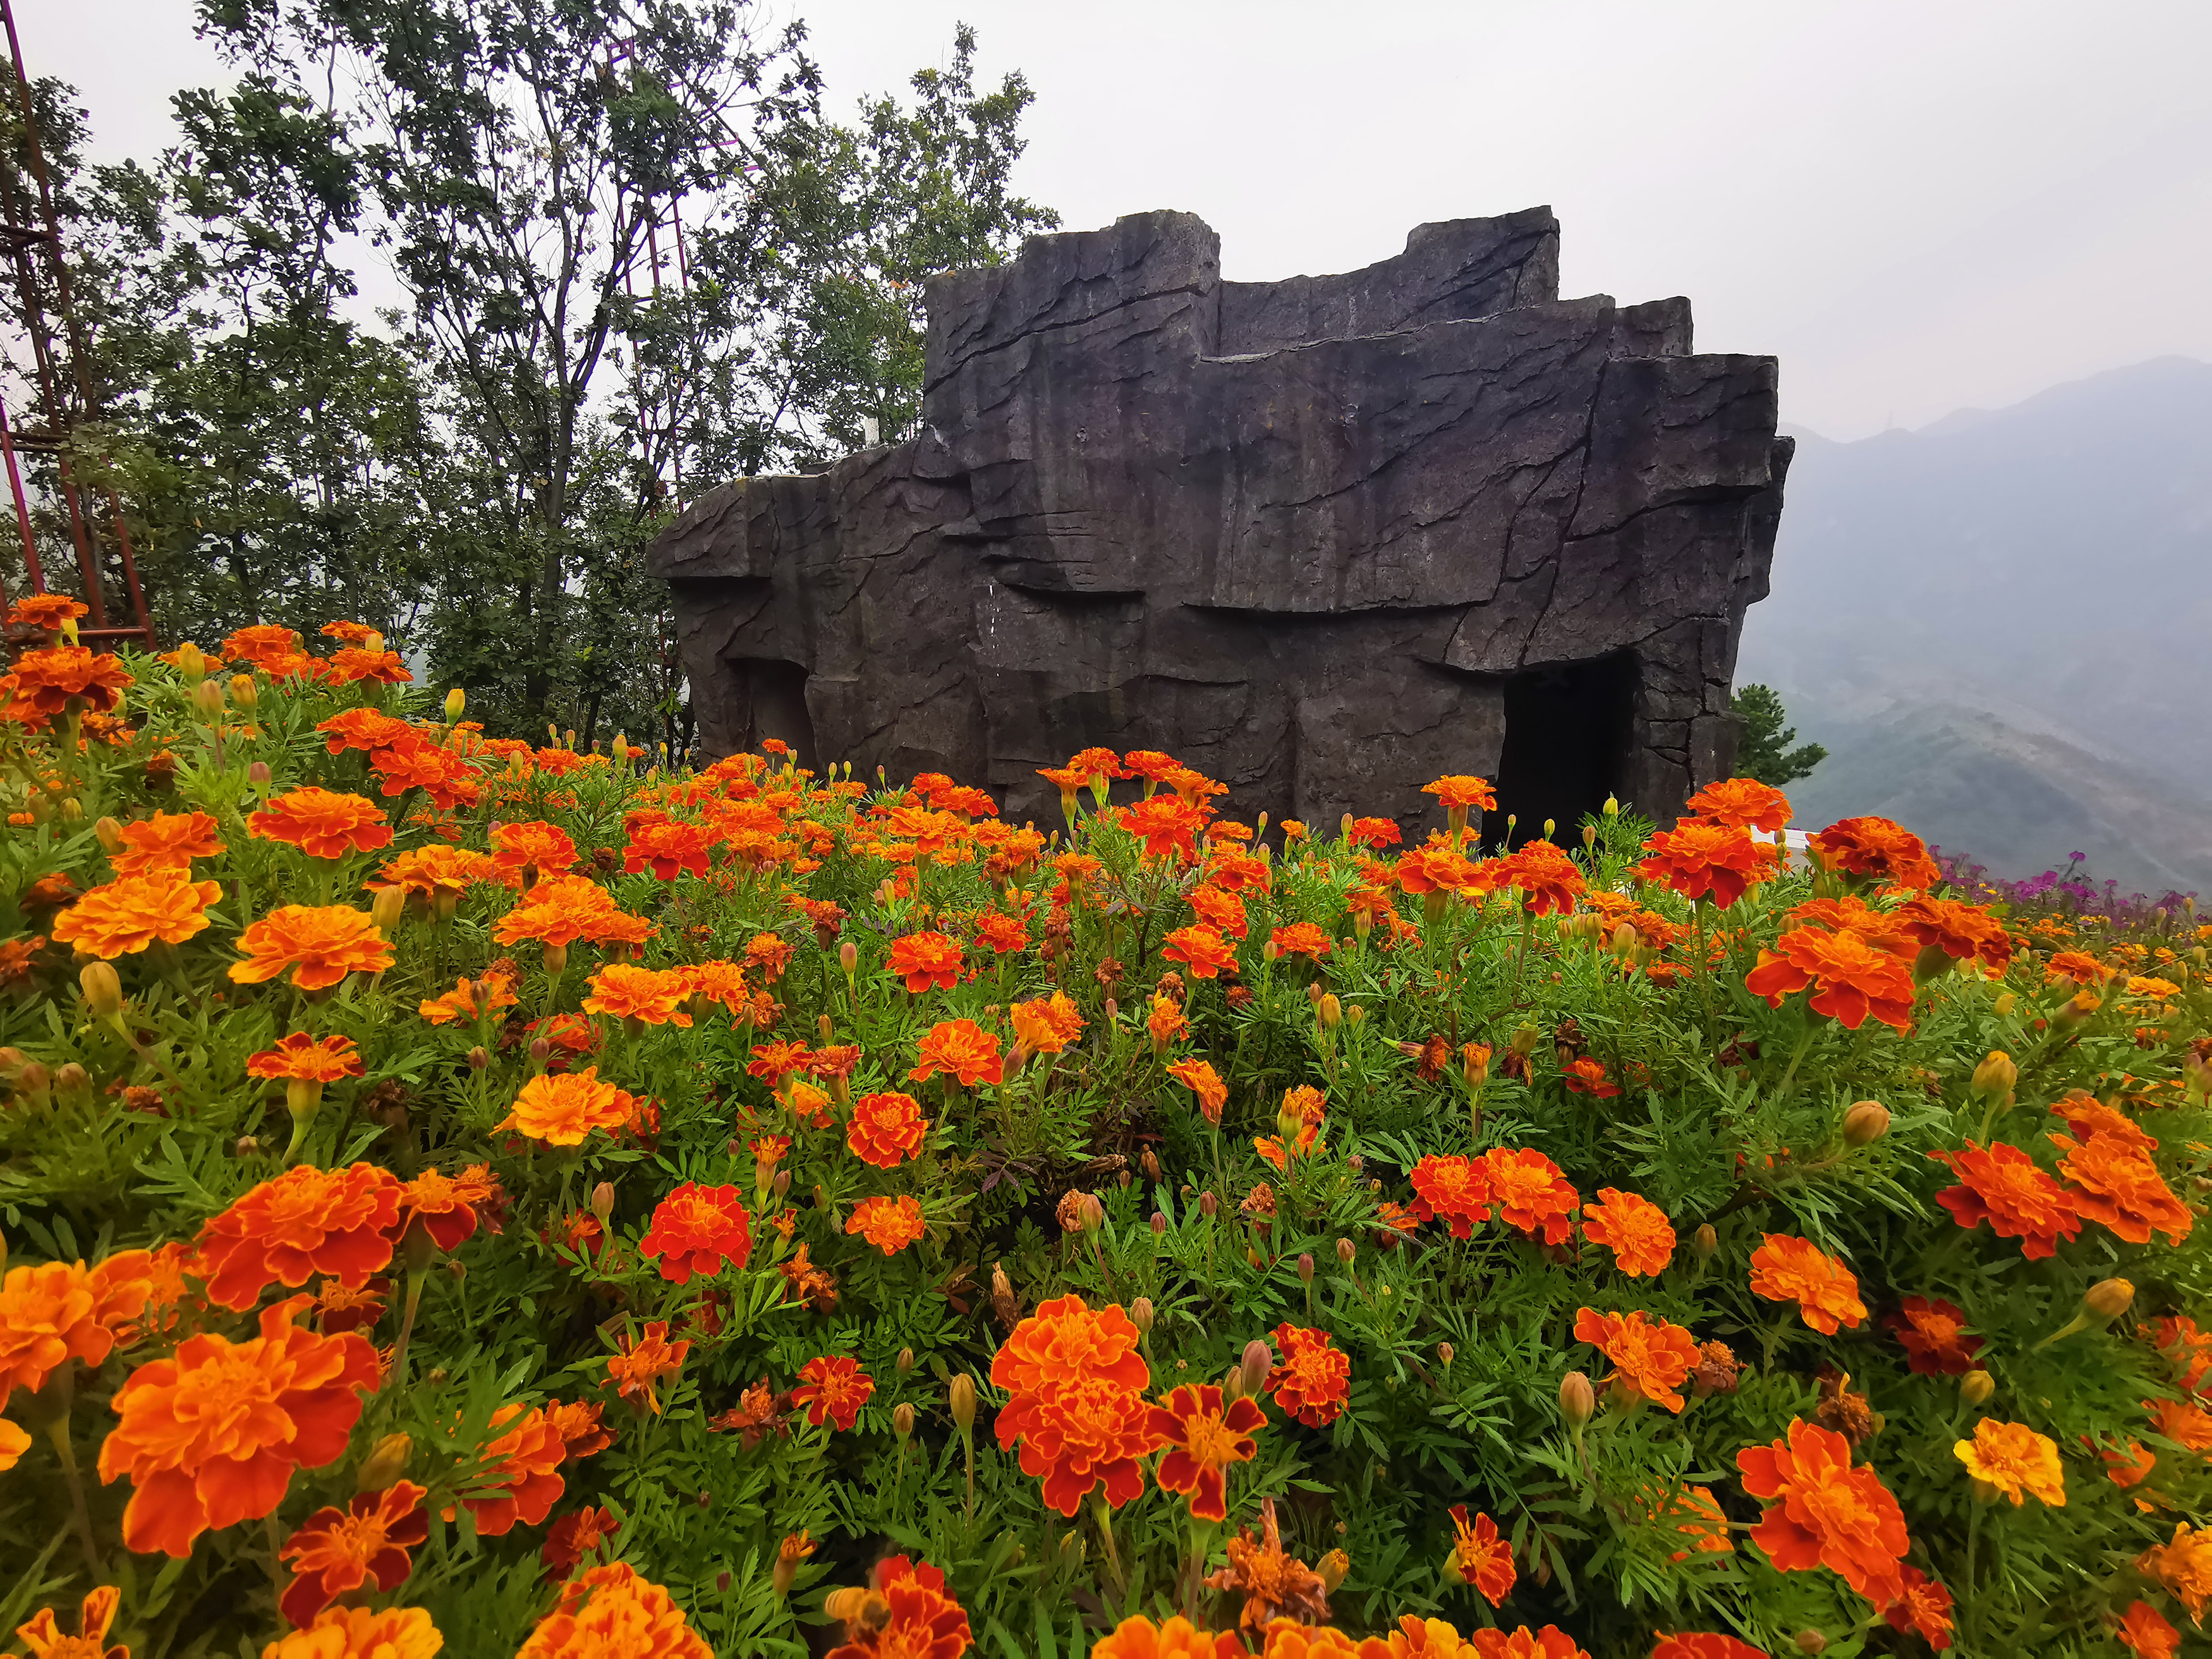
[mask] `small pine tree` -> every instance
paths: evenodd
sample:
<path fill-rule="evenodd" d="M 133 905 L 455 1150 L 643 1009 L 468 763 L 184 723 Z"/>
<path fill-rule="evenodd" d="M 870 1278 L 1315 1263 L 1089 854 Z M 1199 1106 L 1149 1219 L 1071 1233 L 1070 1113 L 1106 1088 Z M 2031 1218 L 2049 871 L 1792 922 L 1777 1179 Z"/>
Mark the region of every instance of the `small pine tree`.
<path fill-rule="evenodd" d="M 1746 685 L 1733 694 L 1731 708 L 1742 722 L 1735 772 L 1777 788 L 1808 775 L 1827 756 L 1826 747 L 1813 742 L 1791 749 L 1797 735 L 1794 727 L 1786 725 L 1786 711 L 1777 692 L 1761 683 Z"/>

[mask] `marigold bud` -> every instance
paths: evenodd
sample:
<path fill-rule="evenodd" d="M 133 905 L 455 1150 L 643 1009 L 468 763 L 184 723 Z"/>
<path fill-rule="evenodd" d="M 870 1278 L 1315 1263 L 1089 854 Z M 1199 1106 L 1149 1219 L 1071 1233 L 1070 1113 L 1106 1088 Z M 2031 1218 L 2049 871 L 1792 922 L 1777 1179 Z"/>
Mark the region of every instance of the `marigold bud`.
<path fill-rule="evenodd" d="M 856 945 L 849 939 L 841 943 L 839 949 L 839 961 L 843 973 L 849 977 L 855 974 L 859 961 L 859 953 Z"/>
<path fill-rule="evenodd" d="M 2102 1319 L 2110 1320 L 2126 1311 L 2134 1300 L 2135 1288 L 2130 1280 L 2115 1277 L 2096 1282 L 2085 1293 L 2082 1304 L 2085 1310 Z"/>
<path fill-rule="evenodd" d="M 241 673 L 234 676 L 229 683 L 229 695 L 232 702 L 241 710 L 252 710 L 258 703 L 259 693 L 258 685 L 251 675 Z"/>
<path fill-rule="evenodd" d="M 459 720 L 466 707 L 466 694 L 463 688 L 457 686 L 449 690 L 444 699 L 444 712 L 446 721 L 449 726 Z"/>
<path fill-rule="evenodd" d="M 212 725 L 221 720 L 223 710 L 223 693 L 222 688 L 213 681 L 204 680 L 194 686 L 191 695 L 191 702 L 195 710 L 204 723 Z"/>
<path fill-rule="evenodd" d="M 591 1195 L 590 1205 L 592 1212 L 603 1225 L 608 1222 L 615 1205 L 615 1191 L 611 1182 L 603 1180 L 595 1186 Z"/>
<path fill-rule="evenodd" d="M 75 1061 L 63 1063 L 53 1073 L 52 1084 L 55 1092 L 65 1098 L 70 1099 L 89 1092 L 91 1085 L 90 1075 L 84 1066 Z"/>
<path fill-rule="evenodd" d="M 1326 1028 L 1334 1029 L 1342 1021 L 1343 1012 L 1340 999 L 1333 993 L 1323 994 L 1316 1004 L 1322 1024 Z"/>
<path fill-rule="evenodd" d="M 80 984 L 86 1003 L 94 1015 L 103 1018 L 113 1018 L 119 1015 L 123 1006 L 123 995 L 118 974 L 109 962 L 95 960 L 80 969 Z"/>
<path fill-rule="evenodd" d="M 1963 1374 L 1960 1379 L 1960 1391 L 1962 1397 L 1968 1405 L 1978 1407 L 1987 1402 L 1995 1394 L 1995 1383 L 1992 1376 L 1985 1370 L 1976 1368 Z"/>
<path fill-rule="evenodd" d="M 1595 1409 L 1595 1392 L 1589 1376 L 1578 1371 L 1567 1374 L 1560 1385 L 1559 1398 L 1561 1413 L 1571 1428 L 1579 1430 L 1589 1422 Z"/>
<path fill-rule="evenodd" d="M 489 1066 L 490 1059 L 489 1052 L 480 1044 L 470 1048 L 465 1057 L 466 1063 L 471 1071 L 482 1071 Z"/>
<path fill-rule="evenodd" d="M 380 1439 L 363 1460 L 356 1472 L 357 1492 L 376 1492 L 390 1486 L 404 1474 L 411 1452 L 411 1437 L 404 1432 L 392 1432 Z"/>
<path fill-rule="evenodd" d="M 2007 990 L 1999 995 L 1992 1005 L 1993 1012 L 2001 1018 L 2010 1015 L 2017 1003 L 2016 994 Z"/>
<path fill-rule="evenodd" d="M 122 850 L 124 845 L 119 822 L 112 816 L 104 816 L 95 821 L 94 830 L 96 839 L 105 852 L 112 855 Z"/>
<path fill-rule="evenodd" d="M 260 1148 L 258 1137 L 249 1134 L 239 1137 L 234 1145 L 234 1156 L 242 1158 L 257 1155 Z"/>
<path fill-rule="evenodd" d="M 972 1430 L 976 1413 L 977 1401 L 975 1384 L 969 1375 L 963 1373 L 952 1376 L 948 1386 L 948 1407 L 957 1428 L 964 1435 Z"/>
<path fill-rule="evenodd" d="M 1353 1263 L 1357 1254 L 1357 1247 L 1350 1237 L 1340 1237 L 1336 1243 L 1335 1250 L 1340 1263 L 1348 1267 Z"/>
<path fill-rule="evenodd" d="M 1310 1253 L 1302 1253 L 1297 1260 L 1297 1271 L 1301 1282 L 1310 1286 L 1316 1270 L 1315 1260 Z"/>
<path fill-rule="evenodd" d="M 1078 1209 L 1082 1230 L 1088 1232 L 1099 1231 L 1103 1226 L 1106 1218 L 1103 1205 L 1095 1194 L 1085 1193 L 1081 1196 Z"/>
<path fill-rule="evenodd" d="M 1338 1589 L 1348 1573 L 1351 1562 L 1347 1553 L 1340 1548 L 1334 1548 L 1321 1558 L 1315 1570 L 1322 1584 L 1325 1592 L 1333 1593 Z"/>
<path fill-rule="evenodd" d="M 273 775 L 266 762 L 257 760 L 249 763 L 247 769 L 248 782 L 257 787 L 268 785 L 272 780 Z"/>
<path fill-rule="evenodd" d="M 2081 1024 L 2096 1013 L 2102 1006 L 2102 1000 L 2084 988 L 2061 1008 L 2054 1018 L 2060 1028 L 2069 1028 Z"/>
<path fill-rule="evenodd" d="M 1881 1138 L 1890 1127 L 1891 1113 L 1880 1102 L 1863 1100 L 1855 1103 L 1845 1113 L 1842 1126 L 1843 1138 L 1852 1146 L 1865 1146 Z"/>
<path fill-rule="evenodd" d="M 1152 1231 L 1156 1237 L 1164 1236 L 1168 1227 L 1167 1219 L 1163 1212 L 1155 1211 L 1150 1218 L 1149 1225 Z"/>
<path fill-rule="evenodd" d="M 1442 1368 L 1448 1372 L 1452 1364 L 1455 1352 L 1453 1345 L 1448 1341 L 1438 1342 L 1437 1352 L 1439 1363 Z"/>
<path fill-rule="evenodd" d="M 64 797 L 60 804 L 60 814 L 64 822 L 74 823 L 82 822 L 84 813 L 82 801 L 75 796 Z"/>
<path fill-rule="evenodd" d="M 200 648 L 191 642 L 187 641 L 178 648 L 176 654 L 179 671 L 188 684 L 196 687 L 204 679 L 206 671 L 206 659 Z"/>
<path fill-rule="evenodd" d="M 903 1376 L 910 1373 L 915 1363 L 915 1357 L 911 1346 L 902 1346 L 895 1358 L 895 1369 L 899 1376 Z"/>
<path fill-rule="evenodd" d="M 1798 1650 L 1808 1655 L 1818 1655 L 1826 1651 L 1829 1642 L 1822 1631 L 1809 1627 L 1800 1632 L 1795 1638 L 1795 1644 Z"/>
<path fill-rule="evenodd" d="M 1972 1074 L 1972 1089 L 1976 1095 L 1986 1097 L 2000 1097 L 2011 1091 L 2018 1081 L 2017 1066 L 2004 1051 L 1991 1051 Z"/>
<path fill-rule="evenodd" d="M 1219 1202 L 1213 1192 L 1209 1189 L 1200 1195 L 1199 1206 L 1202 1216 L 1210 1219 L 1217 1214 Z"/>
<path fill-rule="evenodd" d="M 896 1433 L 902 1441 L 911 1435 L 915 1422 L 915 1412 L 911 1403 L 901 1402 L 892 1411 L 892 1424 Z"/>
<path fill-rule="evenodd" d="M 370 905 L 371 921 L 380 933 L 388 941 L 392 938 L 404 913 L 407 896 L 404 887 L 395 885 L 382 889 L 376 893 Z"/>
<path fill-rule="evenodd" d="M 1524 1059 L 1533 1054 L 1540 1036 L 1540 1027 L 1532 1020 L 1526 1020 L 1515 1030 L 1510 1043 L 1511 1052 Z"/>
<path fill-rule="evenodd" d="M 1711 1224 L 1701 1224 L 1692 1235 L 1692 1248 L 1701 1261 L 1709 1260 L 1717 1249 L 1717 1232 Z"/>
<path fill-rule="evenodd" d="M 1264 1340 L 1255 1339 L 1247 1343 L 1235 1376 L 1235 1392 L 1243 1396 L 1257 1395 L 1273 1366 L 1273 1352 Z"/>
<path fill-rule="evenodd" d="M 1129 1308 L 1129 1317 L 1142 1335 L 1149 1335 L 1156 1320 L 1156 1310 L 1150 1297 L 1140 1296 L 1133 1301 Z"/>
<path fill-rule="evenodd" d="M 540 1036 L 532 1039 L 526 1050 L 529 1058 L 535 1066 L 542 1068 L 550 1061 L 552 1051 L 551 1044 L 548 1039 Z"/>

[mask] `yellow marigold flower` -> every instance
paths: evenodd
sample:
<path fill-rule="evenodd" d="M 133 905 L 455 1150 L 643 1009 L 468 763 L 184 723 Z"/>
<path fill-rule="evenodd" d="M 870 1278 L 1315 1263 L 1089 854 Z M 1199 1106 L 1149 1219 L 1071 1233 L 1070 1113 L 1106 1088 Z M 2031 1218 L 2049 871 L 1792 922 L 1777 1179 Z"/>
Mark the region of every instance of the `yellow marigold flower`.
<path fill-rule="evenodd" d="M 2022 1425 L 2002 1423 L 1986 1418 L 1978 1424 L 1973 1439 L 1956 1442 L 1954 1449 L 1972 1479 L 1992 1487 L 2017 1506 L 2029 1495 L 2057 1508 L 2066 1503 L 2062 1466 L 2055 1441 Z"/>

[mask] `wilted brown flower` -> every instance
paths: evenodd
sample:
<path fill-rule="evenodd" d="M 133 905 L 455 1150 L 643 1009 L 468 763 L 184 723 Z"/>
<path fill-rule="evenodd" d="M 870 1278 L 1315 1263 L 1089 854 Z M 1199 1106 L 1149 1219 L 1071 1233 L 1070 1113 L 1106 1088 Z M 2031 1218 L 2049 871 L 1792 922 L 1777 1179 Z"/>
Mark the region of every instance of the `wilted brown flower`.
<path fill-rule="evenodd" d="M 1273 1499 L 1267 1498 L 1260 1504 L 1263 1535 L 1257 1541 L 1245 1528 L 1226 1546 L 1230 1565 L 1205 1579 L 1206 1588 L 1243 1594 L 1245 1600 L 1239 1623 L 1244 1628 L 1263 1630 L 1276 1618 L 1291 1618 L 1307 1624 L 1319 1624 L 1329 1616 L 1327 1591 L 1320 1574 L 1282 1551 Z"/>

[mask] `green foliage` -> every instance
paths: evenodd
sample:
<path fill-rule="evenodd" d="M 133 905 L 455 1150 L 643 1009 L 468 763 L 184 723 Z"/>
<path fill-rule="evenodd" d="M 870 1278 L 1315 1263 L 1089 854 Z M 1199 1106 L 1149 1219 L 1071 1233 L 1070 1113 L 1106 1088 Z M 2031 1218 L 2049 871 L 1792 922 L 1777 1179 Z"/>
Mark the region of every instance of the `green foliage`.
<path fill-rule="evenodd" d="M 899 1552 L 942 1569 L 986 1655 L 1081 1653 L 1123 1616 L 1236 1621 L 1240 1597 L 1191 1585 L 1272 1503 L 1285 1551 L 1310 1564 L 1345 1553 L 1331 1616 L 1355 1632 L 1432 1615 L 1465 1630 L 1557 1625 L 1596 1659 L 1648 1659 L 1657 1631 L 1728 1631 L 1772 1654 L 1818 1629 L 1832 1653 L 1918 1651 L 1830 1565 L 1780 1569 L 1737 1459 L 1809 1422 L 1840 1425 L 1910 1528 L 1905 1560 L 1957 1596 L 1961 1652 L 2108 1655 L 2107 1624 L 2137 1601 L 2183 1616 L 2142 1556 L 2211 1498 L 2188 1345 L 2206 1304 L 2208 1250 L 2184 1206 L 2208 1165 L 2203 951 L 2192 936 L 2048 921 L 1962 965 L 1906 944 L 1881 972 L 1912 986 L 1910 1029 L 1837 1024 L 1795 992 L 1752 993 L 1780 937 L 1863 903 L 1920 927 L 1879 878 L 1794 870 L 1720 908 L 1640 876 L 1647 823 L 1597 817 L 1562 882 L 1583 890 L 1561 915 L 1523 907 L 1543 850 L 1473 865 L 1459 893 L 1407 894 L 1359 848 L 1297 839 L 1245 858 L 1230 834 L 1149 858 L 1103 788 L 1051 847 L 935 779 L 870 785 L 742 756 L 700 775 L 493 740 L 431 723 L 332 756 L 328 722 L 413 705 L 375 683 L 258 674 L 252 708 L 210 706 L 179 671 L 131 657 L 131 735 L 95 724 L 85 750 L 9 725 L 0 858 L 0 1210 L 15 1271 L 182 1242 L 283 1172 L 295 1118 L 248 1062 L 289 1033 L 349 1039 L 362 1064 L 303 1113 L 300 1163 L 495 1180 L 474 1236 L 376 1267 L 382 1305 L 368 1330 L 392 1367 L 335 1460 L 293 1473 L 270 1518 L 207 1531 L 179 1561 L 119 1547 L 130 1479 L 82 1489 L 101 1571 L 88 1566 L 69 1472 L 43 1441 L 0 1483 L 0 1542 L 25 1570 L 11 1613 L 117 1582 L 134 1654 L 257 1651 L 280 1632 L 269 1553 L 320 1505 L 350 1500 L 373 1448 L 397 1431 L 432 1519 L 406 1580 L 371 1602 L 427 1609 L 455 1653 L 513 1653 L 549 1607 L 548 1531 L 588 1506 L 612 1517 L 604 1552 L 662 1585 L 716 1653 L 792 1656 L 822 1647 L 824 1596 Z M 1151 1470 L 1103 1530 L 1094 1497 L 1066 1516 L 996 1437 L 993 1359 L 1018 1322 L 1066 1294 L 1138 1315 L 1150 1398 L 1228 1376 L 1255 1339 L 1287 1359 L 1291 1330 L 1327 1332 L 1346 1385 L 1302 1422 L 1270 1383 L 1255 1458 L 1229 1471 L 1229 1525 L 1202 1529 Z M 2046 1256 L 1953 1216 L 1959 1177 L 1934 1155 L 1999 1138 L 2062 1176 L 2055 1109 L 2154 1136 L 2131 1204 L 2162 1229 L 2089 1218 Z M 222 847 L 193 863 L 204 926 L 114 958 L 127 1008 L 101 1018 L 58 921 L 156 814 L 206 813 Z M 1662 1208 L 1679 1238 L 1660 1272 L 1632 1275 L 1588 1232 L 1506 1213 L 1416 1220 L 1413 1174 L 1504 1148 L 1542 1154 L 1590 1209 L 1627 1191 Z M 233 977 L 276 906 L 367 903 L 368 879 L 414 889 L 389 925 L 393 958 L 317 990 Z M 252 1320 L 185 1292 L 76 1372 L 69 1424 L 79 1466 L 94 1468 L 124 1381 L 195 1334 L 245 1341 Z M 1613 1365 L 1575 1330 L 1581 1313 L 1646 1314 L 1708 1344 L 1675 1408 L 1609 1393 Z M 598 1407 L 613 1443 L 561 1458 L 506 1530 L 489 1516 L 515 1425 L 552 1401 Z M 1985 1419 L 2045 1437 L 2068 1502 L 1979 1503 L 1954 1447 Z M 1774 1237 L 1806 1240 L 1846 1267 L 1864 1310 L 1824 1334 L 1786 1297 L 1753 1291 L 1753 1255 Z M 726 1188 L 746 1206 L 750 1245 L 676 1283 L 653 1234 L 684 1184 Z M 566 1147 L 509 1119 L 526 1091 L 585 1067 L 648 1105 Z M 266 804 L 310 783 L 369 801 L 369 848 L 323 860 L 264 834 Z M 639 1004 L 622 1002 L 627 951 L 580 939 L 549 952 L 525 906 L 591 895 L 647 926 Z M 1976 1407 L 1955 1374 L 1912 1364 L 1895 1322 L 1909 1297 L 1950 1302 L 1992 1394 Z M 1500 1607 L 1446 1574 L 1455 1504 L 1493 1517 L 1519 1569 Z M 915 1096 L 928 1132 L 890 1167 L 858 1158 L 849 1129 L 870 1096 Z M 874 1385 L 849 1429 L 810 1420 L 789 1390 L 829 1356 L 851 1357 Z M 914 1074 L 930 1032 L 964 1019 L 990 1040 L 1004 1073 L 969 1086 Z M 1249 924 L 1227 972 L 1196 970 L 1191 891 L 1232 892 Z M 541 823 L 574 838 L 577 870 L 490 871 L 495 825 Z M 618 1390 L 609 1359 L 659 1328 L 689 1348 L 646 1403 Z M 888 1253 L 849 1230 L 863 1199 L 915 1200 L 927 1231 Z M 957 981 L 911 990 L 891 953 L 923 932 L 958 945 Z M 443 803 L 393 779 L 434 751 L 463 757 Z M 1167 1067 L 1202 1057 L 1227 1084 L 1218 1123 Z M 1054 994 L 1083 1021 L 1060 1053 L 1021 1036 Z M 2133 1307 L 2069 1328 L 2093 1283 L 2131 1280 Z M 461 975 L 515 1001 L 433 1023 Z M 2156 1455 L 2149 1480 L 2124 1490 L 2104 1460 L 2133 1443 Z M 1309 1146 L 1278 1115 L 1298 1088 L 1326 1107 Z M 780 1078 L 775 1044 L 859 1051 Z M 1565 1417 L 1561 1387 L 1576 1372 L 1596 1382 L 1595 1420 Z M 983 1397 L 971 1447 L 951 1412 L 960 1377 Z M 803 1530 L 817 1546 L 779 1590 L 779 1550 Z M 1975 1080 L 1993 1049 L 2017 1061 L 2010 1091 Z M 270 1273 L 262 1306 L 331 1278 Z M 707 998 L 715 963 L 747 981 Z M 2076 987 L 2117 969 L 2092 1007 Z"/>
<path fill-rule="evenodd" d="M 1797 736 L 1795 727 L 1786 726 L 1786 713 L 1778 695 L 1765 684 L 1752 684 L 1737 690 L 1731 697 L 1731 709 L 1741 722 L 1736 763 L 1736 774 L 1778 788 L 1809 775 L 1829 752 L 1817 742 L 1790 748 Z"/>

